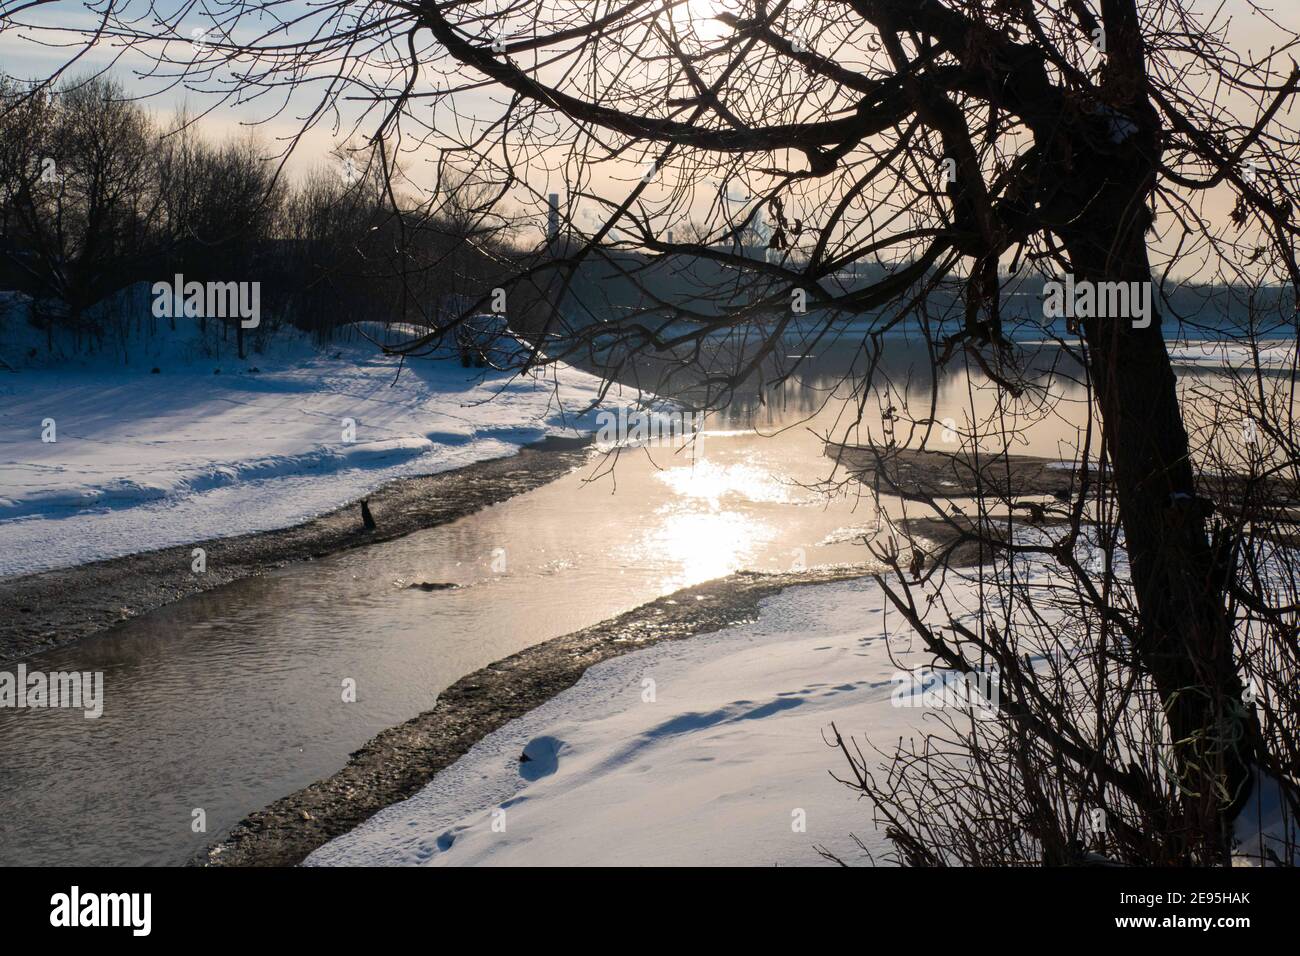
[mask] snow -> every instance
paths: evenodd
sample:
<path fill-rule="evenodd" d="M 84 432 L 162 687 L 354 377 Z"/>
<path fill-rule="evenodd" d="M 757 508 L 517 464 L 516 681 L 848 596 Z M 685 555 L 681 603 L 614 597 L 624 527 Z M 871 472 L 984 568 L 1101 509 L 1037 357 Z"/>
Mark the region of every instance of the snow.
<path fill-rule="evenodd" d="M 849 863 L 893 863 L 889 842 L 874 825 L 870 803 L 832 777 L 850 776 L 844 757 L 834 746 L 833 724 L 847 741 L 852 737 L 873 764 L 901 740 L 942 731 L 936 705 L 968 710 L 960 695 L 939 703 L 908 672 L 934 663 L 870 579 L 788 589 L 761 602 L 759 621 L 688 639 L 661 643 L 596 664 L 571 688 L 484 738 L 409 800 L 393 805 L 312 853 L 305 865 L 785 866 L 826 864 L 819 847 Z M 1238 866 L 1284 859 L 1300 838 L 1275 781 L 1264 779 L 1236 826 Z M 951 573 L 942 587 L 946 602 L 969 626 L 981 602 L 974 578 Z M 1046 563 L 1026 558 L 1021 571 L 1043 587 L 1049 582 Z M 975 700 L 977 716 L 994 714 Z"/>
<path fill-rule="evenodd" d="M 887 747 L 923 724 L 927 710 L 897 706 L 900 668 L 929 664 L 902 618 L 884 613 L 885 599 L 874 582 L 863 580 L 790 589 L 763 601 L 759 621 L 716 633 L 656 645 L 594 665 L 574 687 L 486 737 L 416 794 L 312 853 L 307 865 L 804 865 L 824 863 L 819 846 L 847 861 L 864 861 L 850 834 L 858 835 L 880 863 L 889 848 L 872 823 L 870 806 L 830 775 L 849 775 L 829 728 Z M 970 585 L 954 583 L 953 590 L 971 596 Z"/>
<path fill-rule="evenodd" d="M 1176 366 L 1216 369 L 1234 369 L 1248 372 L 1255 367 L 1256 361 L 1254 353 L 1248 344 L 1240 341 L 1207 339 L 1181 342 L 1169 346 L 1170 360 Z M 1285 371 L 1295 362 L 1297 354 L 1297 343 L 1295 339 L 1263 339 L 1258 344 L 1258 366 L 1265 371 Z"/>
<path fill-rule="evenodd" d="M 1287 799 L 1284 786 L 1275 778 L 1256 768 L 1251 796 L 1245 807 L 1234 822 L 1235 847 L 1232 860 L 1235 866 L 1300 865 L 1300 825 Z"/>
<path fill-rule="evenodd" d="M 295 525 L 363 496 L 393 478 L 429 474 L 509 454 L 545 436 L 594 431 L 597 379 L 558 363 L 528 377 L 462 367 L 457 360 L 409 359 L 398 378 L 398 358 L 384 355 L 354 328 L 343 331 L 347 340 L 318 347 L 295 329 L 282 330 L 261 343 L 264 350 L 242 362 L 233 357 L 234 345 L 201 333 L 195 320 L 178 319 L 175 333 L 162 321 L 152 334 L 133 332 L 93 355 L 74 357 L 67 342 L 56 342 L 56 358 L 45 361 L 46 343 L 18 309 L 0 310 L 0 355 L 15 373 L 0 366 L 0 575 L 17 575 L 208 539 Z M 53 421 L 53 443 L 41 440 Z"/>

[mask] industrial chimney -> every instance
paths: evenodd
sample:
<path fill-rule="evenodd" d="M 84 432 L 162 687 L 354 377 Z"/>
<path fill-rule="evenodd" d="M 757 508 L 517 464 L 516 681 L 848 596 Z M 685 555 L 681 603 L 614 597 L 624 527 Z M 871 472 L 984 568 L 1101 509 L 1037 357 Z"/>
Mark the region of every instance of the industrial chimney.
<path fill-rule="evenodd" d="M 558 239 L 560 231 L 559 208 L 559 193 L 550 193 L 548 199 L 547 238 L 548 242 L 553 242 Z"/>

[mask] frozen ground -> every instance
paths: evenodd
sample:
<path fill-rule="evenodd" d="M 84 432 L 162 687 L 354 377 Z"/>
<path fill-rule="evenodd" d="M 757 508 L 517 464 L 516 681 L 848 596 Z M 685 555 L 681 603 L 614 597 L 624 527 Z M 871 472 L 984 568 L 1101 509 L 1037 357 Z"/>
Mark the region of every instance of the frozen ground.
<path fill-rule="evenodd" d="M 399 363 L 357 335 L 317 350 L 306 336 L 289 329 L 243 363 L 234 358 L 234 339 L 224 344 L 200 333 L 194 320 L 178 320 L 178 329 L 110 346 L 91 358 L 46 361 L 42 337 L 17 316 L 0 314 L 1 357 L 19 371 L 0 370 L 0 575 L 16 575 L 200 540 L 294 525 L 361 496 L 392 478 L 436 472 L 507 454 L 546 436 L 593 430 L 596 379 L 569 367 L 551 366 L 542 376 L 523 378 L 462 368 L 456 361 L 409 360 L 394 385 Z"/>
<path fill-rule="evenodd" d="M 847 861 L 864 860 L 849 834 L 857 833 L 879 858 L 887 849 L 866 805 L 830 774 L 847 775 L 843 757 L 824 740 L 833 721 L 842 733 L 888 746 L 921 722 L 924 710 L 892 706 L 897 668 L 886 652 L 887 639 L 902 663 L 926 664 L 897 613 L 884 614 L 885 599 L 873 582 L 860 581 L 792 589 L 764 602 L 759 622 L 679 642 L 666 642 L 591 667 L 576 686 L 489 736 L 417 794 L 313 853 L 310 865 L 362 864 L 499 865 L 805 865 L 825 862 L 814 847 L 823 846 Z"/>

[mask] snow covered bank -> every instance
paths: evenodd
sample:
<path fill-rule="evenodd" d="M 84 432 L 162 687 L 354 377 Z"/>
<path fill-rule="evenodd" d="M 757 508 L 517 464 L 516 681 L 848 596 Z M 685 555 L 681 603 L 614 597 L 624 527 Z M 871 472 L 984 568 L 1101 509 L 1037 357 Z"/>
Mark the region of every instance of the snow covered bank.
<path fill-rule="evenodd" d="M 193 320 L 178 320 L 177 332 L 162 331 L 91 358 L 38 363 L 29 358 L 44 352 L 40 334 L 15 315 L 0 316 L 0 339 L 15 373 L 0 369 L 0 576 L 22 574 L 216 537 L 290 526 L 327 512 L 395 478 L 437 472 L 504 455 L 545 436 L 593 431 L 597 379 L 566 366 L 551 366 L 542 375 L 523 378 L 427 359 L 408 360 L 398 377 L 398 359 L 384 355 L 359 336 L 318 349 L 302 334 L 285 330 L 242 363 L 233 357 L 233 342 L 214 358 L 211 333 L 203 335 Z"/>
<path fill-rule="evenodd" d="M 1233 339 L 1182 341 L 1170 345 L 1169 350 L 1171 361 L 1176 367 L 1247 370 L 1254 369 L 1257 360 L 1260 368 L 1267 372 L 1284 372 L 1297 361 L 1297 340 L 1293 338 L 1268 338 L 1259 340 L 1257 353 L 1253 351 L 1248 344 Z"/>
<path fill-rule="evenodd" d="M 873 582 L 858 581 L 790 589 L 763 602 L 760 621 L 713 634 L 659 644 L 595 665 L 574 687 L 485 738 L 413 798 L 388 809 L 312 854 L 308 865 L 368 864 L 499 865 L 807 865 L 825 862 L 814 847 L 823 846 L 845 860 L 863 860 L 850 835 L 856 832 L 879 859 L 887 849 L 867 804 L 829 775 L 848 773 L 842 756 L 823 739 L 833 721 L 842 733 L 888 745 L 924 720 L 925 710 L 892 705 L 899 690 L 887 643 L 904 666 L 926 664 L 897 614 L 884 615 L 885 599 Z"/>

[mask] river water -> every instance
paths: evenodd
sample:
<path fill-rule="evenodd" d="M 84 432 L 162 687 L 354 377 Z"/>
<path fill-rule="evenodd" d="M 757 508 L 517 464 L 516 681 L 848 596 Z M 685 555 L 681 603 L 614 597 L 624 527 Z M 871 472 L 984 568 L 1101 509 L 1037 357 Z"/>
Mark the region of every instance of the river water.
<path fill-rule="evenodd" d="M 800 374 L 763 398 L 746 392 L 710 422 L 696 455 L 662 448 L 625 451 L 608 475 L 608 460 L 598 458 L 563 479 L 439 528 L 235 583 L 133 619 L 96 638 L 27 660 L 29 669 L 103 671 L 106 691 L 105 713 L 96 721 L 67 710 L 0 710 L 0 864 L 177 864 L 208 843 L 246 814 L 336 770 L 370 737 L 431 707 L 440 691 L 463 675 L 529 646 L 615 615 L 673 590 L 742 569 L 775 570 L 869 561 L 855 535 L 878 521 L 872 502 L 849 493 L 827 496 L 812 487 L 831 472 L 819 432 L 856 441 L 882 435 L 881 406 L 904 397 L 928 414 L 930 380 L 924 350 L 898 343 L 888 361 L 900 394 L 859 410 L 845 406 L 843 379 L 858 359 L 851 347 L 833 345 L 805 361 Z M 1062 387 L 1058 412 L 1033 421 L 1016 450 L 1028 454 L 1060 455 L 1085 416 L 1080 390 Z M 981 375 L 956 372 L 941 379 L 935 417 L 960 423 L 975 410 L 987 414 L 995 402 Z M 409 590 L 414 582 L 454 583 L 456 590 Z M 207 830 L 195 832 L 196 811 L 202 810 Z M 346 682 L 356 687 L 355 702 L 344 701 Z"/>

